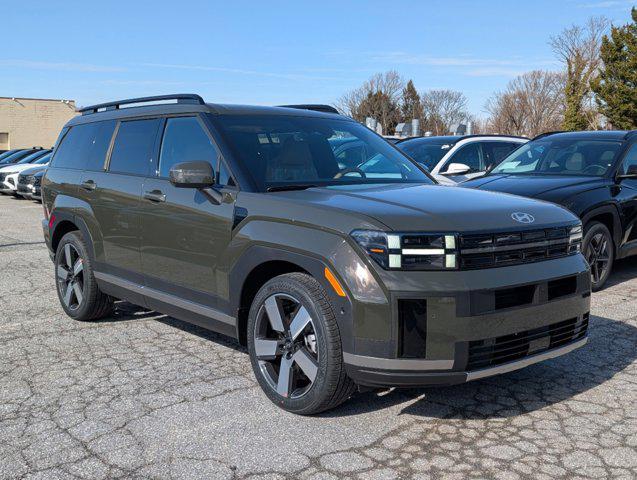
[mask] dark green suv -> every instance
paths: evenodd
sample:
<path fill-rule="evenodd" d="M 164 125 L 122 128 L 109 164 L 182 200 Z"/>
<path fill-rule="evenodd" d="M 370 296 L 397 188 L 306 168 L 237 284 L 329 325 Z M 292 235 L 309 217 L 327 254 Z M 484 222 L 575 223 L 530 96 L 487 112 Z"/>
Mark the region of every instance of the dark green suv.
<path fill-rule="evenodd" d="M 586 343 L 590 297 L 590 272 L 579 250 L 582 236 L 580 220 L 560 206 L 515 196 L 437 185 L 422 168 L 369 129 L 325 106 L 251 107 L 206 104 L 199 96 L 187 94 L 122 101 L 89 107 L 65 126 L 42 184 L 45 237 L 55 264 L 57 290 L 64 311 L 76 320 L 92 320 L 109 315 L 117 298 L 232 336 L 248 349 L 257 380 L 269 398 L 286 410 L 306 415 L 331 408 L 346 400 L 358 387 L 411 386 L 460 383 L 516 369 L 572 350 Z M 341 164 L 333 152 L 341 138 L 361 142 L 365 155 L 352 165 Z"/>

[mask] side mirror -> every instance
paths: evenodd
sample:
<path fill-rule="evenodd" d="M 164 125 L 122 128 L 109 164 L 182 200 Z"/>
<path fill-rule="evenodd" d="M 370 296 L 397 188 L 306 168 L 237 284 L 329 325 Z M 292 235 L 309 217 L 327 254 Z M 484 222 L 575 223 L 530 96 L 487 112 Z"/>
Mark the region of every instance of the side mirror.
<path fill-rule="evenodd" d="M 170 170 L 169 175 L 170 181 L 176 188 L 191 188 L 202 189 L 212 187 L 215 182 L 215 177 L 214 170 L 208 161 L 194 161 L 192 162 L 186 162 L 175 164 Z"/>
<path fill-rule="evenodd" d="M 469 173 L 471 169 L 470 167 L 464 164 L 458 163 L 451 163 L 445 172 L 441 172 L 445 175 L 459 175 Z"/>
<path fill-rule="evenodd" d="M 620 179 L 637 179 L 637 165 L 633 165 L 635 164 L 629 166 L 627 171 L 623 174 L 618 175 L 617 178 Z"/>

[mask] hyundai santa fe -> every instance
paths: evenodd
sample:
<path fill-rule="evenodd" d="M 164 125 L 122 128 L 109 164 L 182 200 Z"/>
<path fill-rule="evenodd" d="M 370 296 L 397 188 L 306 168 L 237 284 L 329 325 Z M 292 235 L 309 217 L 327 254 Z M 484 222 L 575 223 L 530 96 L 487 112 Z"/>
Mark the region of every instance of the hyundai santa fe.
<path fill-rule="evenodd" d="M 349 398 L 358 388 L 456 384 L 514 370 L 571 351 L 587 342 L 591 273 L 580 251 L 582 232 L 580 220 L 561 206 L 516 196 L 437 185 L 427 172 L 375 133 L 326 106 L 251 107 L 207 104 L 197 95 L 183 94 L 121 101 L 87 107 L 64 127 L 42 182 L 44 236 L 54 262 L 57 293 L 64 311 L 75 320 L 91 321 L 109 315 L 117 298 L 231 336 L 247 348 L 254 373 L 265 394 L 282 409 L 306 415 L 332 408 Z M 343 138 L 360 141 L 375 159 L 342 166 L 334 155 Z"/>

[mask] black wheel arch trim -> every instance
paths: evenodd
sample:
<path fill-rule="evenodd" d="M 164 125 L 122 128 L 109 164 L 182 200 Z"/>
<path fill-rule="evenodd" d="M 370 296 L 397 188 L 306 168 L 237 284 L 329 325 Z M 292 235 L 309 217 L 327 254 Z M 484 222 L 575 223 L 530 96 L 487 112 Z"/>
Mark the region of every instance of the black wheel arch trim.
<path fill-rule="evenodd" d="M 55 220 L 50 229 L 51 235 L 50 237 L 51 241 L 50 247 L 54 256 L 56 252 L 52 249 L 54 235 L 59 225 L 64 222 L 69 222 L 76 226 L 83 236 L 86 241 L 87 252 L 91 261 L 95 261 L 95 255 L 93 245 L 93 240 L 89 230 L 84 220 L 80 216 L 68 211 L 62 211 L 54 210 L 49 214 L 55 217 Z"/>
<path fill-rule="evenodd" d="M 280 261 L 294 264 L 315 278 L 324 288 L 334 308 L 344 350 L 351 351 L 348 347 L 353 344 L 352 311 L 352 305 L 349 294 L 345 297 L 338 296 L 325 277 L 325 268 L 329 268 L 333 274 L 337 275 L 335 269 L 331 267 L 327 261 L 319 257 L 270 246 L 260 245 L 253 245 L 246 250 L 230 271 L 229 278 L 230 296 L 229 301 L 231 312 L 237 319 L 237 338 L 242 339 L 244 336 L 242 330 L 246 327 L 242 323 L 241 300 L 246 281 L 249 275 L 259 266 L 272 261 Z M 343 281 L 339 279 L 343 287 Z"/>
<path fill-rule="evenodd" d="M 623 232 L 619 211 L 615 205 L 604 205 L 592 208 L 581 215 L 582 223 L 584 227 L 593 219 L 599 215 L 608 214 L 612 215 L 613 219 L 613 229 L 612 236 L 616 252 L 621 247 Z"/>

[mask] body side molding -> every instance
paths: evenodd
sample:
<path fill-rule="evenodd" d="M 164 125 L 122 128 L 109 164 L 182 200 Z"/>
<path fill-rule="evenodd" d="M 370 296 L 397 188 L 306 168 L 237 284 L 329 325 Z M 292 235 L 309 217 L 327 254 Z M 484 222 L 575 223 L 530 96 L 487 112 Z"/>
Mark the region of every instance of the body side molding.
<path fill-rule="evenodd" d="M 232 326 L 236 326 L 236 318 L 212 308 L 193 302 L 141 285 L 125 280 L 113 275 L 99 272 L 94 272 L 95 278 L 100 281 L 112 284 L 135 293 L 155 299 L 159 301 L 171 304 L 177 307 L 218 321 Z"/>

